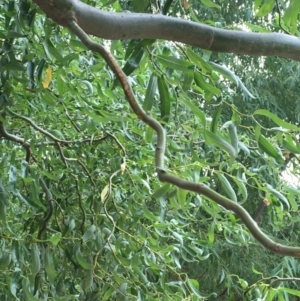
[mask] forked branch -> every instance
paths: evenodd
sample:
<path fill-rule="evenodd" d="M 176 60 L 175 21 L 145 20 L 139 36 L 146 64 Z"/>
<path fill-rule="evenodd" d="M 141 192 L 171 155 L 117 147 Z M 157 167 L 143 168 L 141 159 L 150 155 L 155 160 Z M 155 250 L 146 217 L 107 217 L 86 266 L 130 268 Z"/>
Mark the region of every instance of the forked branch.
<path fill-rule="evenodd" d="M 276 243 L 263 233 L 256 223 L 245 209 L 240 205 L 210 189 L 205 185 L 184 180 L 167 173 L 164 168 L 164 158 L 166 141 L 164 129 L 159 122 L 147 114 L 142 108 L 138 102 L 133 92 L 126 76 L 112 55 L 101 45 L 93 42 L 83 30 L 78 25 L 75 18 L 71 14 L 66 23 L 69 28 L 83 43 L 87 48 L 100 54 L 109 66 L 122 85 L 126 98 L 135 114 L 155 131 L 157 135 L 157 145 L 155 153 L 155 162 L 157 174 L 160 181 L 167 182 L 172 184 L 180 188 L 201 194 L 207 197 L 221 206 L 236 213 L 244 223 L 253 236 L 266 248 L 275 253 L 296 257 L 300 257 L 300 247 L 292 247 Z"/>

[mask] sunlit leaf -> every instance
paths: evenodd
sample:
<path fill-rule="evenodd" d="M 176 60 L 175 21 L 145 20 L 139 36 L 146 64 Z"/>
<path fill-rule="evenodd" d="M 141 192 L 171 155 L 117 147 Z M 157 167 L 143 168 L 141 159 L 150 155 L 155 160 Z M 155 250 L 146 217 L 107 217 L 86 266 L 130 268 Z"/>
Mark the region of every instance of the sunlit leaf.
<path fill-rule="evenodd" d="M 48 88 L 50 83 L 52 79 L 52 71 L 50 65 L 49 65 L 47 69 L 45 78 L 43 82 L 43 86 L 45 90 L 46 89 Z"/>

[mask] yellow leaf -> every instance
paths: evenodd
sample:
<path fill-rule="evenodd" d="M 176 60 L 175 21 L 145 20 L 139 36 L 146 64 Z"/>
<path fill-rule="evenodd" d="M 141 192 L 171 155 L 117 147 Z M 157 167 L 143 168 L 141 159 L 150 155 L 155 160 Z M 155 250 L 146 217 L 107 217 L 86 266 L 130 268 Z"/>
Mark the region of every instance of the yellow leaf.
<path fill-rule="evenodd" d="M 123 174 L 126 168 L 126 162 L 125 162 L 121 164 L 121 170 L 122 174 Z"/>
<path fill-rule="evenodd" d="M 46 72 L 46 76 L 43 82 L 43 86 L 46 90 L 47 89 L 51 81 L 52 77 L 52 71 L 50 65 L 49 65 Z"/>
<path fill-rule="evenodd" d="M 108 183 L 104 188 L 101 193 L 101 202 L 103 203 L 107 195 L 110 185 Z"/>
<path fill-rule="evenodd" d="M 189 3 L 185 0 L 183 0 L 182 3 L 185 9 L 188 9 L 189 7 Z"/>

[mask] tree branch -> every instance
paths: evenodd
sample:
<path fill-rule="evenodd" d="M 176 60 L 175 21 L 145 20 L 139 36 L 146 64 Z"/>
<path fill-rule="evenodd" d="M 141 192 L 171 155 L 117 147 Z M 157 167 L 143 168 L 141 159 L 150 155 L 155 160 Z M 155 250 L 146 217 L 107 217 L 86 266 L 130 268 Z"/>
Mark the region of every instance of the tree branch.
<path fill-rule="evenodd" d="M 246 210 L 240 205 L 210 189 L 206 185 L 195 183 L 178 178 L 172 175 L 167 174 L 164 169 L 165 139 L 165 133 L 160 123 L 145 112 L 137 101 L 126 76 L 113 57 L 104 47 L 99 44 L 92 42 L 87 35 L 78 25 L 74 16 L 70 16 L 68 23 L 68 27 L 78 36 L 87 48 L 100 54 L 112 70 L 122 85 L 125 95 L 130 105 L 134 112 L 138 117 L 152 128 L 154 129 L 157 134 L 157 145 L 155 153 L 155 164 L 159 180 L 170 183 L 180 188 L 201 194 L 207 197 L 226 209 L 234 212 L 239 216 L 255 239 L 261 243 L 266 248 L 275 253 L 297 257 L 300 257 L 300 248 L 281 245 L 275 242 L 262 232 L 262 231 Z"/>
<path fill-rule="evenodd" d="M 29 142 L 26 142 L 24 139 L 14 135 L 10 134 L 6 131 L 5 127 L 2 121 L 0 121 L 0 138 L 1 136 L 4 138 L 8 140 L 13 141 L 22 145 L 26 152 L 26 156 L 25 160 L 29 163 L 31 156 L 31 151 Z M 0 114 L 4 119 L 5 117 L 5 112 L 1 110 Z"/>
<path fill-rule="evenodd" d="M 202 24 L 172 17 L 165 16 L 161 14 L 123 13 L 106 12 L 83 3 L 78 0 L 33 0 L 49 17 L 62 26 L 68 27 L 68 20 L 71 16 L 85 32 L 101 38 L 113 40 L 136 39 L 160 39 L 179 42 L 216 52 L 220 52 L 251 55 L 256 56 L 279 56 L 295 60 L 300 62 L 300 38 L 279 33 L 256 33 L 233 30 L 227 30 L 216 28 Z"/>

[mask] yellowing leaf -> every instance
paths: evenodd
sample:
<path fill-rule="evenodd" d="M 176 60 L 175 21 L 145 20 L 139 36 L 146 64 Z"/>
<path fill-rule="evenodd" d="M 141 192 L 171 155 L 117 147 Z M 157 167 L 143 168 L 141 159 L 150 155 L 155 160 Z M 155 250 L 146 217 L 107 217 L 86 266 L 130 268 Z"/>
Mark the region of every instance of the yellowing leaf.
<path fill-rule="evenodd" d="M 185 0 L 183 0 L 182 3 L 185 9 L 188 9 L 189 7 L 189 3 Z"/>
<path fill-rule="evenodd" d="M 104 188 L 101 193 L 101 202 L 103 203 L 107 195 L 109 188 L 110 185 L 108 183 Z"/>
<path fill-rule="evenodd" d="M 123 174 L 126 168 L 126 162 L 125 162 L 121 164 L 121 170 L 122 174 Z"/>
<path fill-rule="evenodd" d="M 46 90 L 47 89 L 51 81 L 52 77 L 52 71 L 50 66 L 49 65 L 46 72 L 46 76 L 43 82 L 43 86 Z"/>

